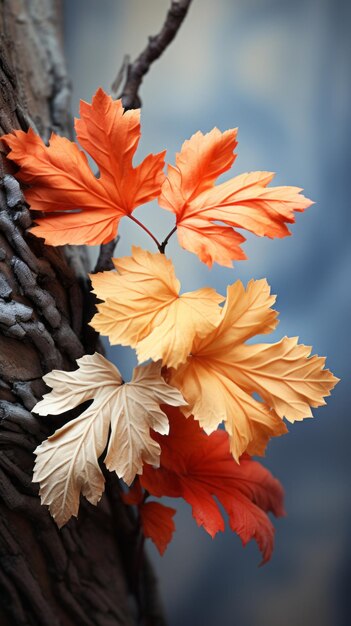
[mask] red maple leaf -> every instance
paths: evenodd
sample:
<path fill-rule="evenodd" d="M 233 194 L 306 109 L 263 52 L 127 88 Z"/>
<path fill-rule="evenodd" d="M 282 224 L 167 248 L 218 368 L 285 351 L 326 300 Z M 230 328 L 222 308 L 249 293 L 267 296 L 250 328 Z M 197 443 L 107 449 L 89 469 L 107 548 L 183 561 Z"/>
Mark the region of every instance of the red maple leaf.
<path fill-rule="evenodd" d="M 239 466 L 234 460 L 229 449 L 228 435 L 223 431 L 217 431 L 208 436 L 201 429 L 198 423 L 191 418 L 186 418 L 176 409 L 165 407 L 170 423 L 170 435 L 164 436 L 154 433 L 153 437 L 161 445 L 161 454 L 160 465 L 157 469 L 145 464 L 140 479 L 141 485 L 153 496 L 183 497 L 191 506 L 194 518 L 213 538 L 218 531 L 224 531 L 224 520 L 214 497 L 222 504 L 228 515 L 231 529 L 238 534 L 244 546 L 250 539 L 255 539 L 262 554 L 263 563 L 269 560 L 272 554 L 274 539 L 274 528 L 267 514 L 271 511 L 276 517 L 284 515 L 282 485 L 261 464 L 253 460 L 247 455 L 242 455 Z"/>
<path fill-rule="evenodd" d="M 166 506 L 158 502 L 145 502 L 145 497 L 138 478 L 137 477 L 129 491 L 121 495 L 123 501 L 129 505 L 137 505 L 140 518 L 141 528 L 145 537 L 151 539 L 157 548 L 162 556 L 172 538 L 175 528 L 173 517 L 176 513 L 175 509 Z"/>
<path fill-rule="evenodd" d="M 141 522 L 144 535 L 153 541 L 161 555 L 163 554 L 172 538 L 175 528 L 173 517 L 176 513 L 175 509 L 166 506 L 158 502 L 152 502 L 143 503 L 140 509 Z"/>

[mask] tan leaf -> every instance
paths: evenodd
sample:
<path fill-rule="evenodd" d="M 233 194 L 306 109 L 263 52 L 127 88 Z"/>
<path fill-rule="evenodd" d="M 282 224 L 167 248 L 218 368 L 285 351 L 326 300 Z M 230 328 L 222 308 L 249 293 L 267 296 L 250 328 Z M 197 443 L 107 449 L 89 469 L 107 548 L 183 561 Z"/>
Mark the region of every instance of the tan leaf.
<path fill-rule="evenodd" d="M 55 370 L 43 378 L 52 389 L 32 410 L 41 415 L 57 415 L 73 408 L 88 400 L 93 400 L 92 404 L 79 416 L 59 429 L 35 450 L 36 460 L 33 480 L 40 483 L 41 502 L 48 505 L 51 513 L 60 527 L 67 522 L 72 515 L 77 516 L 80 494 L 84 495 L 92 504 L 98 504 L 104 489 L 104 478 L 97 461 L 106 447 L 110 424 L 111 434 L 105 462 L 108 469 L 117 471 L 118 476 L 130 484 L 137 473 L 141 473 L 144 460 L 158 467 L 160 451 L 159 445 L 150 436 L 150 428 L 162 434 L 168 433 L 168 419 L 159 406 L 162 402 L 176 407 L 185 404 L 180 392 L 166 383 L 161 376 L 161 365 L 157 363 L 136 367 L 131 383 L 123 384 L 119 371 L 102 356 L 97 354 L 87 355 L 77 361 L 79 368 L 73 372 Z"/>
<path fill-rule="evenodd" d="M 166 383 L 161 375 L 161 364 L 153 362 L 144 366 L 139 366 L 134 369 L 132 381 L 120 388 L 111 417 L 111 435 L 105 463 L 109 470 L 115 470 L 120 478 L 124 479 L 127 484 L 131 484 L 136 474 L 141 474 L 143 463 L 146 462 L 155 466 L 159 466 L 160 448 L 150 436 L 150 428 L 161 434 L 168 434 L 169 428 L 167 415 L 160 408 L 159 404 L 168 404 L 174 406 L 180 406 L 186 404 L 180 392 Z"/>

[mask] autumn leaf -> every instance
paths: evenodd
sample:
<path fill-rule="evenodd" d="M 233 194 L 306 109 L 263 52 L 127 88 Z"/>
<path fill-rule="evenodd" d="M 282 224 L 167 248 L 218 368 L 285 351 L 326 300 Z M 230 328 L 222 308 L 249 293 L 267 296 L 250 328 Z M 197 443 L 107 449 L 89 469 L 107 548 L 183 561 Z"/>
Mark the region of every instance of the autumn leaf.
<path fill-rule="evenodd" d="M 25 196 L 32 209 L 48 214 L 36 219 L 37 225 L 30 231 L 39 237 L 44 237 L 47 243 L 56 246 L 66 244 L 97 244 L 109 242 L 116 236 L 119 222 L 123 216 L 130 216 L 134 209 L 158 196 L 164 179 L 163 169 L 165 152 L 147 156 L 138 167 L 133 167 L 132 161 L 140 139 L 140 110 L 124 111 L 121 100 L 115 101 L 100 88 L 96 93 L 90 105 L 82 100 L 80 109 L 81 119 L 75 122 L 78 142 L 95 161 L 101 173 L 97 179 L 89 166 L 86 156 L 75 143 L 53 133 L 48 147 L 31 129 L 26 133 L 19 130 L 1 137 L 11 151 L 7 156 L 21 167 L 17 179 L 31 186 L 25 190 Z"/>
<path fill-rule="evenodd" d="M 244 545 L 251 539 L 255 539 L 261 551 L 264 562 L 269 560 L 273 549 L 274 535 L 274 528 L 266 513 L 271 511 L 277 516 L 283 515 L 283 491 L 279 482 L 260 464 L 250 459 L 248 455 L 242 456 L 240 465 L 235 463 L 230 453 L 227 433 L 223 431 L 217 431 L 208 436 L 201 429 L 198 423 L 191 418 L 185 419 L 177 409 L 165 407 L 171 425 L 168 437 L 152 434 L 161 447 L 161 457 L 159 469 L 144 464 L 144 470 L 139 479 L 143 487 L 154 496 L 182 497 L 191 505 L 193 515 L 198 525 L 203 527 L 212 537 L 219 531 L 224 531 L 224 520 L 216 500 L 220 502 L 228 514 L 231 529 L 238 534 Z"/>
<path fill-rule="evenodd" d="M 189 406 L 182 410 L 186 416 L 193 414 L 207 433 L 213 432 L 223 420 L 230 437 L 230 449 L 237 462 L 243 452 L 262 455 L 270 437 L 281 435 L 287 430 L 282 420 L 284 416 L 291 422 L 312 416 L 311 408 L 325 404 L 324 397 L 328 395 L 338 380 L 329 370 L 324 369 L 325 359 L 317 356 L 310 356 L 311 348 L 297 343 L 297 338 L 284 338 L 279 343 L 268 344 L 246 345 L 245 341 L 257 334 L 269 333 L 277 325 L 276 312 L 270 308 L 276 299 L 271 296 L 266 280 L 251 280 L 245 290 L 240 280 L 228 287 L 227 298 L 219 325 L 204 338 L 195 338 L 187 361 L 176 370 L 170 370 L 169 382 L 180 389 Z M 259 394 L 261 401 L 252 397 L 255 392 Z"/>
<path fill-rule="evenodd" d="M 137 473 L 141 473 L 144 461 L 159 466 L 160 445 L 150 436 L 150 428 L 165 435 L 169 429 L 167 416 L 160 408 L 160 403 L 175 405 L 185 404 L 178 390 L 168 385 L 160 375 L 160 363 L 153 363 L 135 368 L 131 382 L 123 384 L 118 369 L 98 353 L 82 357 L 77 361 L 78 370 L 71 372 L 56 370 L 45 376 L 44 380 L 52 389 L 32 410 L 40 415 L 55 415 L 63 413 L 88 400 L 94 400 L 81 414 L 58 430 L 35 450 L 36 460 L 33 480 L 40 483 L 40 493 L 43 504 L 49 505 L 50 511 L 60 528 L 72 515 L 77 516 L 80 492 L 94 505 L 100 500 L 104 487 L 104 479 L 98 461 L 106 446 L 110 427 L 111 433 L 104 463 L 109 470 L 113 471 L 129 485 Z"/>
<path fill-rule="evenodd" d="M 273 179 L 274 174 L 270 172 L 251 172 L 240 175 L 216 186 L 215 181 L 218 176 L 230 168 L 235 158 L 233 152 L 236 146 L 237 128 L 222 133 L 215 127 L 210 133 L 204 135 L 199 131 L 183 144 L 181 151 L 176 156 L 176 166 L 169 166 L 167 178 L 164 182 L 159 200 L 160 205 L 176 215 L 177 232 L 180 245 L 195 254 L 210 267 L 215 262 L 228 267 L 232 267 L 232 261 L 247 258 L 239 246 L 246 239 L 233 228 L 242 228 L 260 236 L 267 236 L 271 238 L 284 237 L 290 234 L 286 224 L 295 222 L 294 211 L 303 211 L 313 203 L 299 193 L 303 190 L 297 187 L 266 187 Z"/>
<path fill-rule="evenodd" d="M 176 367 L 186 360 L 191 348 L 195 335 L 202 337 L 214 329 L 220 318 L 220 308 L 218 304 L 224 299 L 212 289 L 205 288 L 179 295 L 180 283 L 176 278 L 171 260 L 159 253 L 154 254 L 133 246 L 132 256 L 113 260 L 117 272 L 112 271 L 91 275 L 93 290 L 97 297 L 105 302 L 97 305 L 98 312 L 93 318 L 90 324 L 100 333 L 108 336 L 111 343 L 136 347 L 139 363 L 149 359 L 157 360 L 161 359 L 164 365 Z"/>
<path fill-rule="evenodd" d="M 145 494 L 141 487 L 140 481 L 137 477 L 128 492 L 121 492 L 121 498 L 125 504 L 137 506 L 141 525 L 141 530 L 144 536 L 151 539 L 162 556 L 172 538 L 175 529 L 175 525 L 173 520 L 176 510 L 154 501 L 145 501 Z"/>
<path fill-rule="evenodd" d="M 175 530 L 175 526 L 173 518 L 176 512 L 173 508 L 169 507 L 157 502 L 145 502 L 140 508 L 141 523 L 144 536 L 151 539 L 157 548 L 160 554 L 163 555 L 168 545 L 172 539 L 173 534 Z"/>

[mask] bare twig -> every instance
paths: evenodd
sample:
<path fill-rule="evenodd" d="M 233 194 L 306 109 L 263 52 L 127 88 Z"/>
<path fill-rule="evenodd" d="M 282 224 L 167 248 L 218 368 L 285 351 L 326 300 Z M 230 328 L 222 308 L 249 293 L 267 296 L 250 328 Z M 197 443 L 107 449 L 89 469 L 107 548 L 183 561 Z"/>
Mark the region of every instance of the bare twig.
<path fill-rule="evenodd" d="M 169 240 L 176 231 L 177 230 L 177 226 L 174 226 L 174 227 L 168 234 L 164 240 L 161 244 L 159 248 L 159 252 L 164 253 Z"/>
<path fill-rule="evenodd" d="M 173 0 L 161 30 L 156 36 L 149 37 L 149 41 L 146 47 L 133 63 L 128 64 L 126 81 L 119 97 L 122 98 L 122 102 L 125 109 L 141 108 L 141 101 L 138 92 L 144 76 L 148 71 L 153 62 L 158 59 L 175 37 L 184 19 L 191 3 L 191 0 Z"/>
<path fill-rule="evenodd" d="M 114 81 L 112 85 L 111 86 L 111 91 L 115 94 L 117 94 L 122 84 L 127 72 L 128 67 L 130 64 L 130 56 L 127 54 L 125 54 L 123 59 L 122 64 Z"/>
<path fill-rule="evenodd" d="M 132 215 L 127 216 L 133 221 L 140 227 L 149 235 L 156 245 L 159 250 L 161 245 L 157 239 L 147 227 L 139 220 Z"/>

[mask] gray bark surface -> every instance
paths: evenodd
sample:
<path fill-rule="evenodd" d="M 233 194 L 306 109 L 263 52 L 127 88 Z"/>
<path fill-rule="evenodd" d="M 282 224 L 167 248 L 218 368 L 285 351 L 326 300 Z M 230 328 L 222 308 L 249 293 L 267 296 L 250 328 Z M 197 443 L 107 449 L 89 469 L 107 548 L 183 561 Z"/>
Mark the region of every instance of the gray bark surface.
<path fill-rule="evenodd" d="M 34 447 L 63 422 L 62 418 L 38 418 L 29 412 L 45 390 L 41 377 L 53 368 L 75 369 L 75 359 L 95 350 L 96 338 L 87 325 L 93 307 L 86 276 L 87 266 L 84 248 L 57 249 L 46 246 L 26 231 L 32 220 L 9 163 L 4 157 L 6 150 L 1 145 L 0 235 L 0 625 L 5 626 L 108 626 L 141 624 L 158 625 L 164 624 L 153 573 L 145 557 L 135 580 L 135 563 L 140 561 L 136 524 L 128 509 L 120 502 L 118 481 L 114 475 L 106 472 L 106 492 L 98 508 L 82 502 L 79 519 L 71 521 L 60 532 L 45 507 L 41 506 L 36 485 L 31 482 Z M 72 130 L 69 109 L 70 90 L 61 49 L 58 25 L 60 5 L 54 0 L 0 0 L 0 134 L 19 128 L 26 130 L 32 125 L 46 141 L 52 130 L 68 136 Z"/>

